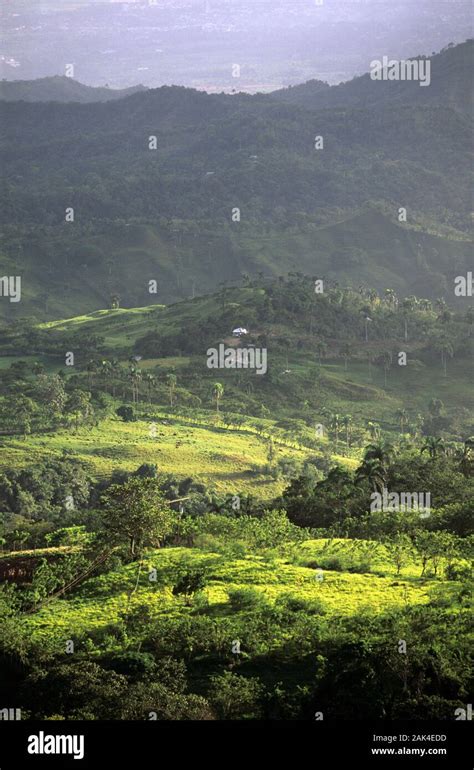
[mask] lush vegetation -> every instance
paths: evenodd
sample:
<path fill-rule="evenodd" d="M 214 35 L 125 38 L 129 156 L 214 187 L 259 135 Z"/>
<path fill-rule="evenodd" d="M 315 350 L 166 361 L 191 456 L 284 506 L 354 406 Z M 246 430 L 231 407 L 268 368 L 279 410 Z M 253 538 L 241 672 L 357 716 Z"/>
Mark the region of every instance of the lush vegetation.
<path fill-rule="evenodd" d="M 323 294 L 314 294 L 314 278 L 295 273 L 275 282 L 246 278 L 245 286 L 165 307 L 108 310 L 67 320 L 37 324 L 24 320 L 7 326 L 0 340 L 5 355 L 1 386 L 2 446 L 0 483 L 1 535 L 1 662 L 8 701 L 30 718 L 194 719 L 447 718 L 467 702 L 470 683 L 470 618 L 474 461 L 471 375 L 473 338 L 471 313 L 449 311 L 445 303 L 326 284 Z M 265 377 L 248 370 L 207 370 L 205 350 L 217 343 L 266 345 L 270 364 Z M 373 510 L 373 495 L 386 489 L 391 493 L 430 492 L 431 510 Z M 229 334 L 237 324 L 249 327 L 249 336 L 237 343 Z M 407 352 L 407 366 L 398 366 L 399 350 Z M 67 353 L 74 353 L 73 367 L 65 365 Z"/>
<path fill-rule="evenodd" d="M 21 709 L 22 718 L 211 720 L 234 719 L 454 719 L 472 693 L 472 570 L 474 477 L 473 310 L 468 297 L 454 293 L 454 279 L 467 276 L 471 251 L 469 228 L 470 99 L 465 86 L 467 43 L 433 56 L 434 89 L 397 83 L 397 110 L 382 87 L 374 105 L 368 76 L 334 88 L 315 83 L 271 95 L 210 95 L 178 87 L 154 89 L 105 103 L 5 103 L 0 155 L 5 170 L 4 273 L 22 277 L 22 302 L 10 302 L 2 282 L 0 342 L 0 673 L 3 705 Z M 265 369 L 210 366 L 215 350 L 225 348 L 234 356 L 265 354 Z M 324 138 L 324 149 L 315 148 L 315 135 Z"/>

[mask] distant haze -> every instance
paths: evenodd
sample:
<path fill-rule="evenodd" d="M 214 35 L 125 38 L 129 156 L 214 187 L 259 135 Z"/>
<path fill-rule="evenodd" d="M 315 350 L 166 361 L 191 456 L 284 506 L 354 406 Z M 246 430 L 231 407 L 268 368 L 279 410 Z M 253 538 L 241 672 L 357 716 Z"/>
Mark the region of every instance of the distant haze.
<path fill-rule="evenodd" d="M 85 84 L 125 88 L 140 83 L 152 87 L 168 84 L 184 85 L 211 91 L 266 91 L 316 78 L 334 84 L 367 71 L 371 60 L 385 55 L 398 58 L 436 52 L 450 42 L 459 43 L 472 35 L 472 3 L 468 0 L 325 0 L 321 6 L 317 0 L 156 0 L 126 0 L 76 0 L 11 0 L 2 4 L 0 50 L 0 76 L 9 80 L 27 80 L 46 76 L 67 74 L 67 65 L 74 64 L 73 77 Z"/>

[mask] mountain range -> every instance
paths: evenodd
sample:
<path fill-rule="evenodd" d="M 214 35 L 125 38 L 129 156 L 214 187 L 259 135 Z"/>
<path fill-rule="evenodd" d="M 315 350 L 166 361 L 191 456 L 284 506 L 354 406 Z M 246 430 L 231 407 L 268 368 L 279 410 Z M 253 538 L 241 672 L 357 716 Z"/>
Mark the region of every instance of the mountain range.
<path fill-rule="evenodd" d="M 221 281 L 237 282 L 243 272 L 271 277 L 294 269 L 350 284 L 367 284 L 381 291 L 389 286 L 404 294 L 453 299 L 452 280 L 470 266 L 472 130 L 471 122 L 472 86 L 468 68 L 473 48 L 472 40 L 432 57 L 431 86 L 423 89 L 418 83 L 374 81 L 367 75 L 336 87 L 315 81 L 271 94 L 209 94 L 182 87 L 148 89 L 106 102 L 74 103 L 4 102 L 0 152 L 4 181 L 2 274 L 17 270 L 23 277 L 23 301 L 17 305 L 1 300 L 0 309 L 5 315 L 32 313 L 40 318 L 59 317 L 106 307 L 112 295 L 119 295 L 124 306 L 173 301 L 213 290 Z M 30 97 L 46 93 L 41 83 L 30 88 Z M 157 280 L 158 294 L 148 295 L 149 280 Z"/>

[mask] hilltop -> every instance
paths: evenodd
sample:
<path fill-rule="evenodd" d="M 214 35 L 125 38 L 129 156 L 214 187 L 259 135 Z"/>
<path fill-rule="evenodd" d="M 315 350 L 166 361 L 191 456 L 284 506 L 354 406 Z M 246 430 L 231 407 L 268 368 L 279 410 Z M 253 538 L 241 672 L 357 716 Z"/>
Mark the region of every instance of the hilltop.
<path fill-rule="evenodd" d="M 139 85 L 123 89 L 112 89 L 108 87 L 93 87 L 85 85 L 70 77 L 64 76 L 53 76 L 32 80 L 16 80 L 12 81 L 2 80 L 0 84 L 0 101 L 47 102 L 73 102 L 84 103 L 105 102 L 123 98 L 137 92 L 146 90 L 145 86 Z"/>
<path fill-rule="evenodd" d="M 431 59 L 431 82 L 429 87 L 420 87 L 418 82 L 396 81 L 372 81 L 369 73 L 338 85 L 330 86 L 317 80 L 311 80 L 304 84 L 272 92 L 272 96 L 286 102 L 312 109 L 352 108 L 373 109 L 388 107 L 394 110 L 407 105 L 420 105 L 448 107 L 472 117 L 473 109 L 473 83 L 472 78 L 474 41 L 471 39 L 456 46 L 451 44 L 432 57 L 421 57 Z"/>

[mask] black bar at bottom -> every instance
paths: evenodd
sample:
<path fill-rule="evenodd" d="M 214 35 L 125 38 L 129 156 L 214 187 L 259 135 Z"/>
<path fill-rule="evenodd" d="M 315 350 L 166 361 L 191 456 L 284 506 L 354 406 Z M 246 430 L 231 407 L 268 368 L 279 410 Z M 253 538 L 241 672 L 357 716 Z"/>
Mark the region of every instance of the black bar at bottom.
<path fill-rule="evenodd" d="M 267 764 L 271 760 L 285 761 L 288 754 L 293 756 L 292 764 L 299 759 L 316 767 L 333 760 L 342 760 L 360 767 L 449 767 L 458 770 L 472 770 L 472 723 L 468 721 L 364 722 L 250 722 L 87 722 L 73 721 L 15 722 L 0 722 L 0 770 L 18 770 L 32 766 L 66 768 L 99 768 L 133 766 L 138 762 L 156 766 L 178 762 L 235 765 L 243 768 L 259 759 Z"/>

